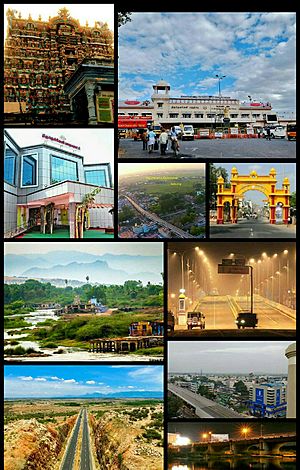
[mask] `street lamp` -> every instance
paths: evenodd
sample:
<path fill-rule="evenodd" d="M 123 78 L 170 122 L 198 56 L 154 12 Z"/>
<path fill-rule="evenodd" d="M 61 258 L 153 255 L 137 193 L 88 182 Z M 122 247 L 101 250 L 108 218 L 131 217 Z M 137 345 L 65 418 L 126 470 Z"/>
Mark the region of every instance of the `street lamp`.
<path fill-rule="evenodd" d="M 244 437 L 245 440 L 247 437 L 247 435 L 250 431 L 251 430 L 247 427 L 243 427 L 241 430 L 241 432 Z"/>
<path fill-rule="evenodd" d="M 218 80 L 219 97 L 220 98 L 221 96 L 221 88 L 220 84 L 221 80 L 225 78 L 227 76 L 223 75 L 223 76 L 216 74 L 214 78 Z"/>

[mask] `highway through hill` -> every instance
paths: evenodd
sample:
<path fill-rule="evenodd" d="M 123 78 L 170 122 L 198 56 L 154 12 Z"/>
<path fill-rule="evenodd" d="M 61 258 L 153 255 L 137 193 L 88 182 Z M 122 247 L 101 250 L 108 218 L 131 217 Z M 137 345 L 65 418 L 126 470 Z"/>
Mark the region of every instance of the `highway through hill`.
<path fill-rule="evenodd" d="M 76 453 L 76 449 L 80 447 L 80 470 L 93 470 L 93 466 L 91 461 L 89 433 L 88 416 L 86 409 L 82 408 L 80 411 L 72 433 L 67 446 L 63 460 L 61 465 L 60 470 L 73 470 L 75 463 Z M 82 433 L 81 442 L 79 441 L 80 429 L 82 429 Z"/>
<path fill-rule="evenodd" d="M 82 438 L 82 442 L 80 460 L 80 470 L 92 470 L 90 451 L 89 429 L 88 421 L 88 417 L 86 409 L 84 409 L 83 419 Z"/>
<path fill-rule="evenodd" d="M 197 416 L 201 418 L 237 418 L 241 419 L 243 415 L 221 405 L 198 394 L 186 389 L 173 384 L 168 384 L 168 390 L 172 393 L 180 398 L 187 403 L 193 407 Z"/>
<path fill-rule="evenodd" d="M 248 301 L 244 298 L 241 299 L 230 296 L 205 296 L 194 308 L 195 311 L 201 311 L 205 316 L 205 330 L 216 330 L 237 329 L 235 322 L 238 310 L 250 310 L 250 300 Z M 254 299 L 254 313 L 257 313 L 258 323 L 256 329 L 269 329 L 292 330 L 296 328 L 296 317 L 294 311 L 280 304 L 271 302 L 261 296 Z M 203 332 L 199 328 L 195 328 L 186 332 L 186 334 L 196 335 Z M 186 325 L 180 326 L 176 325 L 175 330 L 178 331 L 181 329 L 186 330 Z"/>
<path fill-rule="evenodd" d="M 192 235 L 177 227 L 170 223 L 165 221 L 155 214 L 145 210 L 135 201 L 130 197 L 129 196 L 125 196 L 128 201 L 140 214 L 146 218 L 171 231 L 181 238 L 197 238 Z"/>

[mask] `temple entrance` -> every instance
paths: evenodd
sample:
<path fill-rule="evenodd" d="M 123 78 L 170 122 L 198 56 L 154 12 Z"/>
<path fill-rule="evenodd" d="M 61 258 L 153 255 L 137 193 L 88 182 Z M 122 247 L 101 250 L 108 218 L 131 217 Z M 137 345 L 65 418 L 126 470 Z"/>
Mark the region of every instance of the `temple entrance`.
<path fill-rule="evenodd" d="M 277 181 L 275 169 L 271 169 L 269 175 L 259 176 L 256 171 L 252 171 L 249 175 L 239 175 L 237 169 L 233 167 L 231 173 L 230 188 L 224 188 L 224 178 L 220 175 L 217 181 L 218 188 L 216 193 L 217 199 L 217 224 L 223 224 L 226 220 L 227 208 L 229 203 L 230 211 L 230 216 L 229 221 L 232 223 L 238 223 L 238 214 L 245 196 L 246 192 L 258 191 L 264 194 L 265 208 L 268 208 L 268 219 L 270 224 L 276 224 L 276 210 L 281 210 L 282 220 L 282 224 L 288 224 L 290 205 L 290 184 L 288 176 L 284 178 L 281 189 L 276 188 Z"/>

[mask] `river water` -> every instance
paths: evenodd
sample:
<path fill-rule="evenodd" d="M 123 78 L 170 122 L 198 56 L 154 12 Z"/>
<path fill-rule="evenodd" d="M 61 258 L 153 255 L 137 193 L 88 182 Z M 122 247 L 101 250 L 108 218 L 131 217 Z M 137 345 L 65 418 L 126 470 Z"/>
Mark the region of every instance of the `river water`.
<path fill-rule="evenodd" d="M 177 462 L 169 463 L 168 468 L 170 470 L 205 470 L 209 469 L 220 470 L 282 470 L 296 470 L 296 458 L 288 458 L 284 457 L 276 458 L 254 457 L 249 456 L 249 457 L 238 458 L 234 457 L 218 457 L 218 459 L 200 459 L 197 461 L 185 463 L 181 460 L 181 462 Z"/>
<path fill-rule="evenodd" d="M 59 348 L 51 349 L 41 348 L 38 342 L 30 341 L 26 340 L 27 333 L 15 334 L 8 334 L 9 329 L 4 331 L 4 339 L 15 339 L 19 341 L 18 346 L 22 346 L 26 349 L 30 347 L 45 354 L 45 357 L 34 357 L 10 356 L 5 358 L 6 361 L 16 361 L 16 359 L 23 362 L 38 361 L 48 362 L 61 361 L 65 362 L 80 361 L 126 361 L 133 362 L 144 361 L 163 360 L 163 356 L 159 357 L 136 355 L 131 354 L 97 353 L 90 353 L 84 350 L 80 350 L 79 348 L 59 346 Z M 35 328 L 39 322 L 43 322 L 47 319 L 57 320 L 60 318 L 54 314 L 54 310 L 38 310 L 25 315 L 9 315 L 12 317 L 23 316 L 25 321 L 29 324 L 27 328 L 31 329 Z M 57 349 L 63 350 L 65 352 L 61 354 L 54 354 Z M 21 331 L 23 328 L 14 328 L 13 331 Z M 4 349 L 15 346 L 6 345 Z"/>

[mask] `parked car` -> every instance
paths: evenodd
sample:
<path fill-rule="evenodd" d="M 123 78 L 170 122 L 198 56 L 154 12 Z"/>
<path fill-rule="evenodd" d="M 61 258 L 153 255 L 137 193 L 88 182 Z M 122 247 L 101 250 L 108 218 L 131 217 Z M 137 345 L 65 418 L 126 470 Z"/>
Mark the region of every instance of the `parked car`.
<path fill-rule="evenodd" d="M 277 126 L 273 128 L 270 128 L 270 134 L 271 138 L 280 138 L 282 139 L 286 137 L 286 129 L 282 126 Z M 263 135 L 265 138 L 267 134 L 267 130 L 265 128 L 263 131 Z"/>

